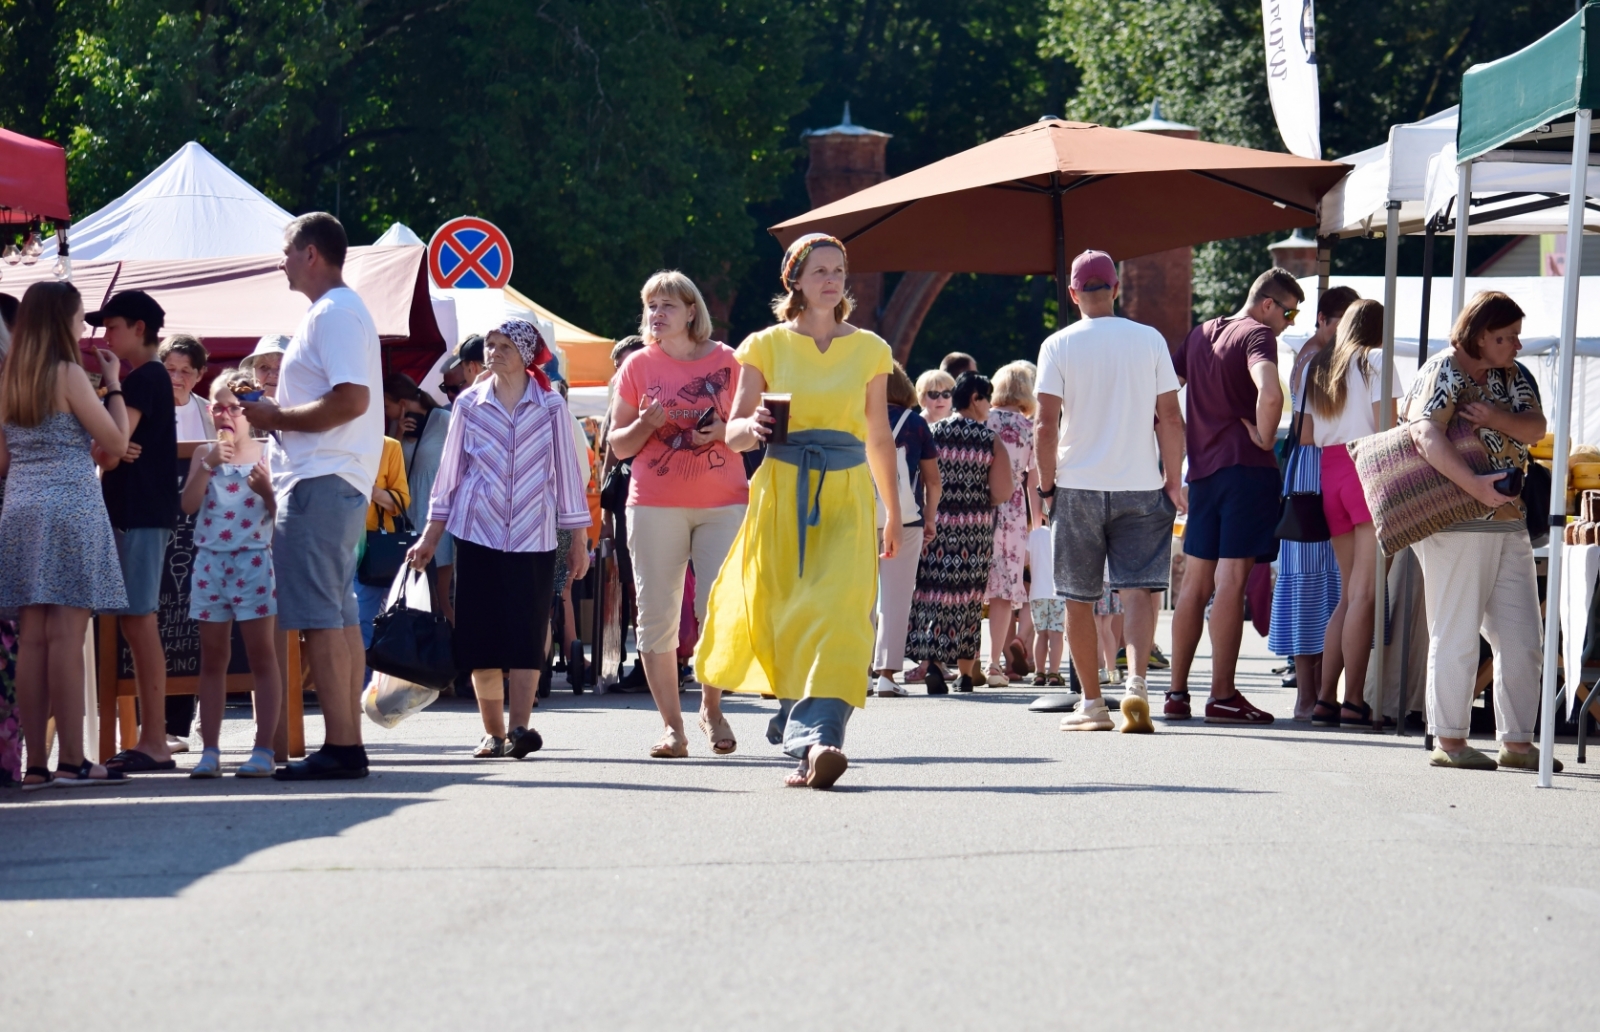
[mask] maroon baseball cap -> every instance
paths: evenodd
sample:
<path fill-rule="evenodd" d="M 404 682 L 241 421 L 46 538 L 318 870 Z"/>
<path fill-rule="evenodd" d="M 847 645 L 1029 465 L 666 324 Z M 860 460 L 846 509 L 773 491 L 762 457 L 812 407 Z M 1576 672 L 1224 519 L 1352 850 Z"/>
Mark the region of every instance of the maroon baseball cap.
<path fill-rule="evenodd" d="M 1115 263 L 1106 252 L 1094 250 L 1087 250 L 1073 259 L 1070 281 L 1072 288 L 1081 292 L 1091 280 L 1097 280 L 1109 286 L 1116 286 L 1118 279 Z"/>

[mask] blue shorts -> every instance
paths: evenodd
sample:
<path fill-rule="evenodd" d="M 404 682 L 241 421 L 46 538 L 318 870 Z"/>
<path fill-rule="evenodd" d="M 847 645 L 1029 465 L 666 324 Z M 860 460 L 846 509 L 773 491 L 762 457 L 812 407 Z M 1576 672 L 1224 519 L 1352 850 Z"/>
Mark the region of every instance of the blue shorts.
<path fill-rule="evenodd" d="M 272 550 L 277 582 L 279 626 L 287 630 L 323 630 L 359 626 L 359 613 L 353 585 L 357 563 L 356 550 L 364 532 L 369 501 L 365 494 L 337 475 L 326 475 L 296 482 L 285 497 L 279 497 Z"/>
<path fill-rule="evenodd" d="M 114 612 L 120 616 L 141 616 L 155 613 L 159 605 L 161 581 L 172 530 L 164 528 L 132 528 L 114 531 L 114 535 L 129 604 L 127 608 Z"/>
<path fill-rule="evenodd" d="M 1189 483 L 1189 508 L 1184 537 L 1184 554 L 1201 560 L 1242 559 L 1270 562 L 1277 557 L 1278 543 L 1275 532 L 1280 513 L 1280 480 L 1277 468 L 1236 465 L 1222 468 L 1211 475 Z"/>

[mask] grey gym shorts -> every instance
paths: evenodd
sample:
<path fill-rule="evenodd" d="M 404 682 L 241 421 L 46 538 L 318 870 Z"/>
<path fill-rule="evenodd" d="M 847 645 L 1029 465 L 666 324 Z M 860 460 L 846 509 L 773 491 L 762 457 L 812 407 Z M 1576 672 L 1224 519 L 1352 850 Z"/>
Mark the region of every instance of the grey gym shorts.
<path fill-rule="evenodd" d="M 272 551 L 277 583 L 279 628 L 294 630 L 317 630 L 359 626 L 358 607 L 353 587 L 357 548 L 365 529 L 369 501 L 361 491 L 335 474 L 298 481 L 278 502 Z"/>

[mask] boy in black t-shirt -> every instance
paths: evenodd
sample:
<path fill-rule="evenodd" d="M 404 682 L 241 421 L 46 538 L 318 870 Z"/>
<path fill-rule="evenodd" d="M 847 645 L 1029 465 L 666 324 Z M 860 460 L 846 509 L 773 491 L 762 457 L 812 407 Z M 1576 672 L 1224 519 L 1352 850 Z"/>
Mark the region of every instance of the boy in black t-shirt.
<path fill-rule="evenodd" d="M 145 291 L 127 291 L 114 295 L 103 309 L 87 315 L 86 322 L 105 329 L 105 343 L 132 371 L 123 378 L 122 388 L 130 425 L 130 446 L 122 456 L 109 456 L 96 450 L 96 461 L 106 470 L 103 480 L 104 498 L 117 543 L 130 607 L 119 612 L 121 632 L 130 647 L 137 686 L 141 720 L 139 741 L 106 762 L 107 768 L 131 773 L 175 769 L 165 735 L 166 658 L 159 634 L 157 615 L 162 570 L 177 515 L 177 447 L 173 391 L 167 371 L 156 359 L 164 311 Z"/>

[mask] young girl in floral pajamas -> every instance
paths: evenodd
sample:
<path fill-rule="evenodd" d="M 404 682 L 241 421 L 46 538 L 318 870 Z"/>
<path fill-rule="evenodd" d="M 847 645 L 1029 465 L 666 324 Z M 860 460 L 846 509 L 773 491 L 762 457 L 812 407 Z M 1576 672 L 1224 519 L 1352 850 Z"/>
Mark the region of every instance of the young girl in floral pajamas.
<path fill-rule="evenodd" d="M 210 410 L 219 440 L 196 449 L 181 500 L 183 512 L 196 516 L 194 532 L 195 555 L 190 584 L 190 617 L 199 622 L 201 651 L 199 698 L 203 752 L 190 777 L 213 778 L 221 775 L 219 738 L 226 697 L 226 676 L 231 657 L 233 623 L 238 621 L 253 676 L 257 725 L 254 747 L 248 760 L 235 771 L 238 777 L 268 777 L 274 770 L 273 738 L 283 697 L 274 640 L 277 608 L 271 547 L 275 503 L 261 443 L 255 438 L 233 387 L 253 387 L 248 375 L 230 369 L 212 384 Z"/>

